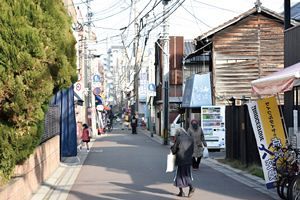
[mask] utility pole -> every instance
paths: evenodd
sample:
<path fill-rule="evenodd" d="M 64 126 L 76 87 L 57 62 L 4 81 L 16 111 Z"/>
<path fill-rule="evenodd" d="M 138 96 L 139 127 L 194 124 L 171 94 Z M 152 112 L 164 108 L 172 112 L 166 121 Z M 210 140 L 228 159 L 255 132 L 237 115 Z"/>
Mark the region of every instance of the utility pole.
<path fill-rule="evenodd" d="M 132 108 L 132 115 L 135 115 L 136 112 L 138 112 L 139 101 L 138 92 L 139 88 L 138 77 L 139 79 L 138 72 L 138 44 L 139 36 L 137 19 L 136 1 L 138 0 L 133 0 L 133 4 L 134 22 L 134 29 L 135 37 L 133 45 L 134 64 L 134 95 L 135 102 L 134 106 L 130 107 Z"/>
<path fill-rule="evenodd" d="M 91 41 L 91 32 L 92 18 L 93 14 L 91 10 L 91 7 L 90 2 L 93 0 L 86 0 L 87 10 L 87 23 L 88 31 L 87 36 L 88 36 L 86 40 L 87 40 L 85 48 L 87 49 L 87 59 L 85 68 L 86 70 L 86 81 L 88 89 L 87 102 L 87 107 L 90 119 L 90 126 L 92 127 L 93 135 L 96 135 L 96 131 L 95 106 L 95 99 L 93 98 L 92 89 L 92 76 L 91 61 L 92 55 L 88 45 Z"/>
<path fill-rule="evenodd" d="M 164 50 L 163 57 L 163 91 L 164 91 L 162 96 L 163 98 L 163 131 L 164 145 L 168 145 L 168 141 L 169 133 L 168 135 L 169 125 L 169 75 L 169 28 L 168 19 L 166 15 L 166 9 L 167 5 L 170 0 L 163 0 L 163 24 L 162 22 L 163 30 L 163 34 L 162 38 L 163 42 L 163 52 Z"/>
<path fill-rule="evenodd" d="M 294 101 L 294 94 L 293 89 L 292 91 L 284 92 L 284 116 L 286 124 L 286 127 L 293 127 L 293 113 L 294 107 L 293 109 Z M 290 0 L 284 0 L 284 28 L 285 30 L 289 29 L 292 25 L 291 24 L 291 19 L 290 4 Z M 290 66 L 291 63 L 285 58 L 284 65 L 284 67 L 286 67 Z M 284 51 L 286 48 L 287 47 L 284 47 Z M 286 44 L 287 43 L 283 44 L 286 45 Z"/>

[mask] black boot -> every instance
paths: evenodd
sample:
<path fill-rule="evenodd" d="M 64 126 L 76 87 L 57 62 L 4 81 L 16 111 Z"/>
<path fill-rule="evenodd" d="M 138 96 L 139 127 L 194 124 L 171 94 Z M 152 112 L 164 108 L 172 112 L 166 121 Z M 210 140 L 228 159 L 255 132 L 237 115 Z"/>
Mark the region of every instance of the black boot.
<path fill-rule="evenodd" d="M 177 195 L 177 196 L 182 197 L 186 196 L 185 195 L 182 188 L 179 188 L 180 191 L 179 192 Z"/>
<path fill-rule="evenodd" d="M 188 192 L 188 197 L 191 197 L 195 191 L 195 189 L 191 186 L 190 185 L 189 194 Z"/>

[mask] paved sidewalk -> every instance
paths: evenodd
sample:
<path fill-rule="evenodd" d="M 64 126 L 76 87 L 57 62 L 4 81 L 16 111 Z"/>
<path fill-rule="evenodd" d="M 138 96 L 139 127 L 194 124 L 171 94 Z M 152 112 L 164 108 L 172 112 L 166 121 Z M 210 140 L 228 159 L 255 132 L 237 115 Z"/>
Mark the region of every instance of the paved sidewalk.
<path fill-rule="evenodd" d="M 51 176 L 48 180 L 43 183 L 38 190 L 33 196 L 31 200 L 66 200 L 68 196 L 69 192 L 75 181 L 79 173 L 81 168 L 87 157 L 88 153 L 85 148 L 79 152 L 77 157 L 72 157 L 63 159 L 63 161 L 57 169 Z M 204 159 L 202 163 L 234 179 L 239 182 L 247 185 L 256 190 L 269 196 L 273 199 L 279 199 L 279 198 L 275 190 L 267 190 L 264 183 L 264 180 L 255 176 L 249 174 L 243 171 L 235 169 L 231 167 L 218 162 L 213 159 Z M 163 144 L 163 140 L 160 136 L 152 135 L 148 130 L 139 129 L 138 132 L 146 135 L 161 144 Z M 95 140 L 93 139 L 90 144 L 91 152 L 96 151 L 92 148 Z M 107 137 L 105 136 L 98 136 L 101 137 Z"/>
<path fill-rule="evenodd" d="M 40 187 L 34 194 L 30 200 L 63 200 L 67 199 L 68 194 L 72 186 L 75 181 L 82 166 L 89 152 L 88 153 L 84 146 L 83 149 L 77 153 L 77 157 L 69 157 L 63 158 L 59 167 L 55 171 Z M 93 142 L 94 144 L 95 139 L 92 139 L 90 143 L 90 148 L 92 151 Z"/>

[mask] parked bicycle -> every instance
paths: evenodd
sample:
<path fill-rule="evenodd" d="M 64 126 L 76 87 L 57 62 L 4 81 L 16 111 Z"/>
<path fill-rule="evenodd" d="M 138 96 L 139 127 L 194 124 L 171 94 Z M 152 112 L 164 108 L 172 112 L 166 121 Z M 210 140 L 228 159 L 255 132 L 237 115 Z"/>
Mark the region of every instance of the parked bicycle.
<path fill-rule="evenodd" d="M 295 149 L 290 144 L 287 148 L 285 147 L 278 147 L 274 152 L 274 166 L 276 169 L 278 178 L 277 183 L 277 192 L 280 198 L 287 200 L 295 200 L 300 199 L 300 180 L 299 167 L 300 161 L 299 163 L 300 154 L 299 150 Z"/>

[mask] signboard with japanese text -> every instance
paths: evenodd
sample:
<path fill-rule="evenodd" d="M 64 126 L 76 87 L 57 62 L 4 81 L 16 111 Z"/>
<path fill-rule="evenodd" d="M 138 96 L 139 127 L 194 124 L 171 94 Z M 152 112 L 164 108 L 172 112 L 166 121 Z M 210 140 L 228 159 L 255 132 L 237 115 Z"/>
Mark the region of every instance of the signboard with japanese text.
<path fill-rule="evenodd" d="M 275 96 L 266 98 L 247 104 L 252 126 L 254 132 L 261 161 L 265 179 L 267 189 L 275 188 L 277 180 L 276 162 L 279 158 L 278 156 L 282 155 L 282 147 L 286 147 L 286 138 L 283 125 L 278 107 Z"/>
<path fill-rule="evenodd" d="M 138 87 L 139 94 L 138 92 L 139 96 L 139 100 L 146 100 L 147 96 L 148 84 L 147 74 L 145 70 L 142 69 L 140 73 L 139 74 L 139 89 Z"/>
<path fill-rule="evenodd" d="M 152 64 L 149 64 L 148 69 L 148 86 L 147 90 L 148 88 L 147 95 L 148 97 L 152 96 L 156 96 L 156 92 L 155 77 L 156 72 L 155 71 L 155 67 L 154 63 L 150 63 Z"/>

